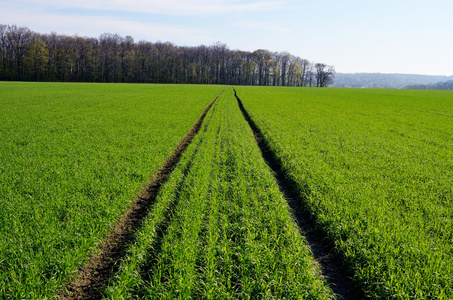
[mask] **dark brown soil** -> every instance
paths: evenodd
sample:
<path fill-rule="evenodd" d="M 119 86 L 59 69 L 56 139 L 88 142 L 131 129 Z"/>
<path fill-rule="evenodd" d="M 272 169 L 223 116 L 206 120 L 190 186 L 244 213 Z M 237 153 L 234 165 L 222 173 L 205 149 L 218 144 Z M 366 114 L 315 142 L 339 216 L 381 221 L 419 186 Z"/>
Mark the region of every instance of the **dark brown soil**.
<path fill-rule="evenodd" d="M 101 299 L 103 291 L 107 284 L 109 279 L 117 270 L 119 266 L 119 262 L 124 256 L 127 250 L 127 245 L 133 241 L 133 234 L 141 225 L 145 217 L 148 213 L 149 207 L 154 201 L 158 193 L 161 186 L 165 183 L 184 151 L 198 132 L 206 115 L 221 93 L 206 107 L 198 120 L 176 148 L 172 155 L 166 160 L 164 164 L 155 174 L 152 179 L 125 214 L 120 218 L 112 230 L 111 234 L 105 239 L 97 252 L 93 254 L 81 269 L 77 277 L 66 286 L 64 290 L 60 291 L 59 295 L 61 299 Z"/>
<path fill-rule="evenodd" d="M 302 205 L 306 202 L 302 193 L 298 192 L 299 187 L 295 181 L 288 175 L 289 173 L 284 169 L 280 160 L 270 147 L 264 137 L 262 133 L 245 109 L 235 90 L 234 91 L 239 107 L 244 117 L 253 131 L 256 141 L 262 153 L 263 158 L 273 171 L 276 178 L 279 184 L 280 189 L 292 210 L 301 232 L 305 237 L 314 256 L 320 267 L 321 271 L 329 286 L 334 292 L 336 299 L 364 299 L 363 294 L 360 289 L 354 286 L 346 268 L 343 267 L 342 260 L 340 256 L 334 252 L 332 244 L 321 230 L 317 230 L 315 222 L 308 210 Z M 308 187 L 303 187 L 305 191 L 308 191 Z"/>

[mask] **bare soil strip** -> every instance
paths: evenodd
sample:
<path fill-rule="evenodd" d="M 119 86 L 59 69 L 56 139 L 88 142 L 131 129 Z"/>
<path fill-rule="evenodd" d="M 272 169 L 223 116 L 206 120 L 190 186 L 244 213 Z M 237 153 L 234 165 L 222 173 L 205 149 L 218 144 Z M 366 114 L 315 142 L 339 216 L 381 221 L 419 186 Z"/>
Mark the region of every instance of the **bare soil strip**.
<path fill-rule="evenodd" d="M 119 262 L 124 256 L 127 250 L 128 245 L 133 241 L 133 234 L 141 225 L 149 210 L 150 205 L 154 202 L 161 186 L 167 181 L 170 174 L 180 159 L 184 151 L 200 129 L 205 117 L 212 106 L 223 91 L 222 90 L 206 108 L 200 117 L 163 165 L 156 173 L 129 209 L 118 221 L 112 230 L 111 234 L 105 239 L 99 249 L 87 262 L 81 269 L 78 276 L 71 282 L 59 293 L 60 299 L 101 299 L 103 291 L 107 284 L 109 279 L 117 270 L 119 266 Z"/>
<path fill-rule="evenodd" d="M 291 208 L 301 232 L 305 237 L 313 254 L 315 259 L 320 266 L 322 274 L 333 291 L 337 299 L 363 299 L 363 294 L 358 288 L 354 286 L 347 271 L 342 265 L 342 260 L 340 256 L 333 251 L 332 243 L 327 240 L 327 235 L 320 230 L 317 230 L 315 223 L 308 211 L 303 205 L 304 201 L 304 196 L 298 192 L 298 188 L 296 182 L 287 174 L 289 174 L 283 167 L 280 159 L 270 147 L 260 130 L 245 109 L 235 90 L 234 89 L 235 96 L 241 111 L 245 119 L 253 131 L 255 139 L 261 151 L 263 157 L 266 162 L 273 171 L 279 185 L 280 189 Z M 308 191 L 308 186 L 303 188 Z"/>

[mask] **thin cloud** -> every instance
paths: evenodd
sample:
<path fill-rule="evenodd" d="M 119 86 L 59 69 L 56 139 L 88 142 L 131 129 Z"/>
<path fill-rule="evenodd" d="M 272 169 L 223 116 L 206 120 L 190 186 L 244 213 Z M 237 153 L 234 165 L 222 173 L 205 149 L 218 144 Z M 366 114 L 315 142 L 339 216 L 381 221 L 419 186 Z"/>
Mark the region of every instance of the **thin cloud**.
<path fill-rule="evenodd" d="M 38 6 L 44 9 L 69 9 L 100 10 L 104 11 L 109 10 L 147 13 L 169 15 L 202 15 L 251 12 L 272 11 L 284 7 L 284 1 L 280 0 L 261 0 L 253 1 L 235 0 L 231 1 L 223 0 L 197 0 L 193 1 L 175 0 L 131 0 L 127 1 L 123 0 L 81 0 L 72 2 L 57 0 L 44 0 L 40 1 L 30 0 L 16 0 L 15 5 L 25 4 Z"/>
<path fill-rule="evenodd" d="M 82 36 L 96 37 L 103 33 L 117 33 L 124 36 L 129 35 L 138 40 L 142 39 L 150 41 L 177 41 L 192 45 L 203 44 L 207 39 L 216 40 L 207 33 L 200 29 L 193 29 L 185 27 L 139 22 L 124 20 L 119 20 L 112 17 L 86 16 L 78 16 L 74 15 L 64 16 L 49 13 L 43 14 L 36 14 L 20 9 L 16 10 L 12 9 L 7 9 L 1 23 L 8 24 L 16 24 L 20 26 L 26 26 L 35 32 L 48 33 L 55 31 L 60 34 L 74 35 L 75 34 Z M 18 24 L 16 20 L 27 20 Z"/>
<path fill-rule="evenodd" d="M 289 28 L 280 26 L 275 26 L 275 24 L 269 22 L 251 21 L 240 21 L 233 23 L 233 26 L 245 29 L 258 30 L 267 31 L 265 32 L 285 33 L 289 33 L 292 31 Z"/>

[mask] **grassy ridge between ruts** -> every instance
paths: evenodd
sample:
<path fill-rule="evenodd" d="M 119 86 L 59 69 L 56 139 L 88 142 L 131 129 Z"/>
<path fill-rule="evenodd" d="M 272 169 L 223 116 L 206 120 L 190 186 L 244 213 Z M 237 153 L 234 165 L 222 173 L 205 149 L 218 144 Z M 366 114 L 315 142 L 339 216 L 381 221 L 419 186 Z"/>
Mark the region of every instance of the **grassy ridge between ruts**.
<path fill-rule="evenodd" d="M 137 232 L 136 244 L 132 245 L 121 266 L 106 291 L 105 297 L 111 299 L 274 299 L 329 299 L 331 293 L 319 275 L 311 254 L 298 230 L 287 205 L 269 168 L 264 161 L 256 144 L 251 130 L 241 114 L 230 87 L 219 98 L 206 117 L 202 128 L 182 157 L 180 162 L 160 192 L 141 230 Z"/>
<path fill-rule="evenodd" d="M 24 298 L 35 299 L 54 296 L 59 288 L 72 277 L 78 268 L 106 235 L 115 221 L 130 204 L 144 184 L 171 153 L 180 140 L 188 131 L 206 106 L 224 88 L 215 86 L 75 84 L 35 83 L 4 83 L 0 84 L 0 200 L 0 298 Z"/>
<path fill-rule="evenodd" d="M 237 92 L 245 107 L 264 135 L 270 146 L 277 154 L 288 173 L 296 181 L 307 200 L 305 204 L 321 228 L 325 230 L 354 273 L 354 279 L 363 289 L 367 296 L 374 299 L 386 298 L 453 299 L 453 293 L 453 143 L 453 93 L 449 91 L 371 90 L 268 88 L 238 87 Z"/>

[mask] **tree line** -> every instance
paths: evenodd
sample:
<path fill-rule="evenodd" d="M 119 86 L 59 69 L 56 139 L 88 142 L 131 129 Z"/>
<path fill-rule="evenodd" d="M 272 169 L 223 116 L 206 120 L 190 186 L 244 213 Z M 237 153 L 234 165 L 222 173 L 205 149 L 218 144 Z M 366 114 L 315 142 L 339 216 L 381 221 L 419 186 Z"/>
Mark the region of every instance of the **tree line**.
<path fill-rule="evenodd" d="M 54 33 L 46 34 L 35 33 L 26 27 L 0 24 L 0 80 L 31 81 L 139 83 L 175 83 L 282 86 L 326 87 L 334 83 L 335 67 L 320 63 L 314 63 L 286 52 L 273 52 L 262 49 L 251 52 L 238 50 L 230 50 L 226 45 L 219 42 L 210 46 L 177 46 L 169 42 L 155 42 L 143 41 L 135 42 L 131 36 L 122 37 L 116 34 L 105 33 L 98 38 L 62 35 Z"/>
<path fill-rule="evenodd" d="M 438 90 L 453 90 L 453 80 L 448 80 L 450 81 L 441 82 L 430 84 L 420 84 L 408 85 L 404 88 L 409 89 L 419 89 Z"/>

